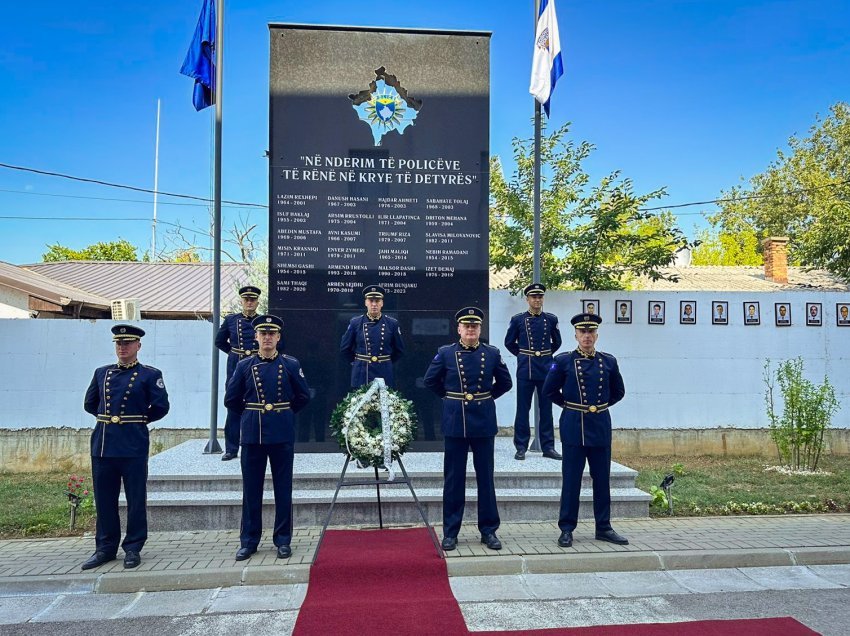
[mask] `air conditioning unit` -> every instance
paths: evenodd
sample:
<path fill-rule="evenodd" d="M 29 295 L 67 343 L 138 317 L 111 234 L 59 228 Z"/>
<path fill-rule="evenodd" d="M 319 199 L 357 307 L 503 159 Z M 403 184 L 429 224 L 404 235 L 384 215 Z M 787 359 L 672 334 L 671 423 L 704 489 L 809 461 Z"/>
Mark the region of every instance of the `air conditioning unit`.
<path fill-rule="evenodd" d="M 111 314 L 113 320 L 140 320 L 141 316 L 140 299 L 119 299 L 111 302 Z"/>

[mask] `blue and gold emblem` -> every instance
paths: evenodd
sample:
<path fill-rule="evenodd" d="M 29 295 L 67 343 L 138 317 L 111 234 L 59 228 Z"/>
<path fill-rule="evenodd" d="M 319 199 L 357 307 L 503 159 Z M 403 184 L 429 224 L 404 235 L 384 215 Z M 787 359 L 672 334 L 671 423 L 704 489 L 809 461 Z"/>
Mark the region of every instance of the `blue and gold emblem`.
<path fill-rule="evenodd" d="M 379 146 L 385 134 L 396 130 L 401 135 L 407 127 L 413 124 L 422 105 L 422 101 L 412 98 L 394 75 L 387 74 L 384 66 L 375 71 L 377 77 L 375 81 L 371 82 L 369 88 L 348 96 L 361 121 L 365 122 L 371 129 L 375 146 Z"/>

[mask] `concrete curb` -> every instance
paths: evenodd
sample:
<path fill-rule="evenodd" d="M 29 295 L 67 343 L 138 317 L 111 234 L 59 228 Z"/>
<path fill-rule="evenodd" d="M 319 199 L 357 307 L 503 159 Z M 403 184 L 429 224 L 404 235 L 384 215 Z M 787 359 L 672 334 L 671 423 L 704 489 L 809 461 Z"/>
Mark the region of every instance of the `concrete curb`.
<path fill-rule="evenodd" d="M 454 577 L 498 575 L 545 574 L 672 570 L 815 565 L 850 564 L 850 546 L 844 547 L 778 548 L 727 550 L 712 551 L 708 550 L 675 551 L 663 552 L 588 553 L 557 555 L 512 556 L 499 558 L 485 557 L 467 557 L 447 560 L 448 575 Z"/>
<path fill-rule="evenodd" d="M 0 597 L 5 596 L 38 595 L 43 594 L 74 594 L 94 592 L 98 575 L 68 574 L 62 575 L 28 576 L 27 577 L 15 576 L 0 577 Z"/>

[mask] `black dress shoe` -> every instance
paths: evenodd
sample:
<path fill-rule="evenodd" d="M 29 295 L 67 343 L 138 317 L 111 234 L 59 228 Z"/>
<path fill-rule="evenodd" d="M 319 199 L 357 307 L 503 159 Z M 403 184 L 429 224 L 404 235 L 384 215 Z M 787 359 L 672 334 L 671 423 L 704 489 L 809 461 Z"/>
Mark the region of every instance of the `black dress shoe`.
<path fill-rule="evenodd" d="M 562 455 L 552 448 L 551 450 L 547 450 L 542 453 L 543 457 L 555 460 L 562 461 Z"/>
<path fill-rule="evenodd" d="M 517 460 L 525 460 L 526 458 L 526 450 L 524 450 L 518 449 L 515 454 L 514 459 Z"/>
<path fill-rule="evenodd" d="M 451 551 L 456 549 L 457 545 L 457 537 L 447 537 L 442 538 L 441 546 L 444 551 Z"/>
<path fill-rule="evenodd" d="M 598 540 L 604 541 L 620 545 L 628 545 L 629 543 L 628 539 L 620 535 L 612 529 L 605 531 L 597 531 L 594 537 Z"/>
<path fill-rule="evenodd" d="M 237 458 L 237 453 L 235 453 L 225 452 L 222 456 L 221 460 L 224 461 L 229 461 Z"/>
<path fill-rule="evenodd" d="M 282 545 L 277 547 L 277 559 L 285 559 L 290 557 L 292 553 L 291 547 L 288 545 Z"/>
<path fill-rule="evenodd" d="M 95 552 L 90 558 L 81 565 L 81 570 L 87 570 L 95 568 L 105 563 L 115 560 L 116 556 L 101 552 Z"/>
<path fill-rule="evenodd" d="M 488 548 L 492 550 L 502 550 L 502 545 L 495 533 L 490 533 L 488 534 L 482 534 L 481 538 L 481 542 Z"/>
<path fill-rule="evenodd" d="M 123 562 L 124 568 L 131 569 L 136 567 L 140 565 L 141 563 L 140 553 L 137 551 L 133 551 L 127 550 Z"/>
<path fill-rule="evenodd" d="M 572 546 L 573 540 L 572 531 L 562 531 L 562 532 L 557 541 L 558 545 L 565 548 Z"/>
<path fill-rule="evenodd" d="M 242 547 L 237 552 L 235 558 L 236 561 L 242 561 L 247 559 L 256 552 L 256 548 L 252 548 Z"/>

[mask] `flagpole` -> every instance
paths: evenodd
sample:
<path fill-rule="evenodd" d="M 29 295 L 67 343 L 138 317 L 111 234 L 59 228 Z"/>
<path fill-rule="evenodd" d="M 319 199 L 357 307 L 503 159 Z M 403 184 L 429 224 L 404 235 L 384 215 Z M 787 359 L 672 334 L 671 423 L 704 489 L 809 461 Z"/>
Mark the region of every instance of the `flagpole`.
<path fill-rule="evenodd" d="M 219 352 L 215 344 L 215 337 L 220 323 L 221 303 L 221 175 L 222 153 L 222 122 L 223 78 L 224 0 L 216 0 L 215 80 L 214 98 L 215 102 L 214 154 L 214 208 L 213 231 L 213 296 L 212 319 L 211 395 L 209 440 L 204 450 L 204 454 L 221 453 L 222 449 L 217 439 L 219 366 Z"/>
<path fill-rule="evenodd" d="M 540 251 L 541 243 L 540 236 L 541 230 L 540 207 L 540 182 L 541 178 L 540 157 L 541 117 L 541 104 L 533 97 L 534 107 L 534 128 L 533 215 L 533 282 L 541 282 L 540 261 Z M 531 451 L 538 452 L 542 451 L 539 436 L 539 421 L 540 417 L 538 391 L 535 391 L 533 397 L 534 430 L 532 432 L 530 446 Z M 539 12 L 540 0 L 533 1 L 534 9 L 534 16 L 533 29 L 536 34 Z"/>

